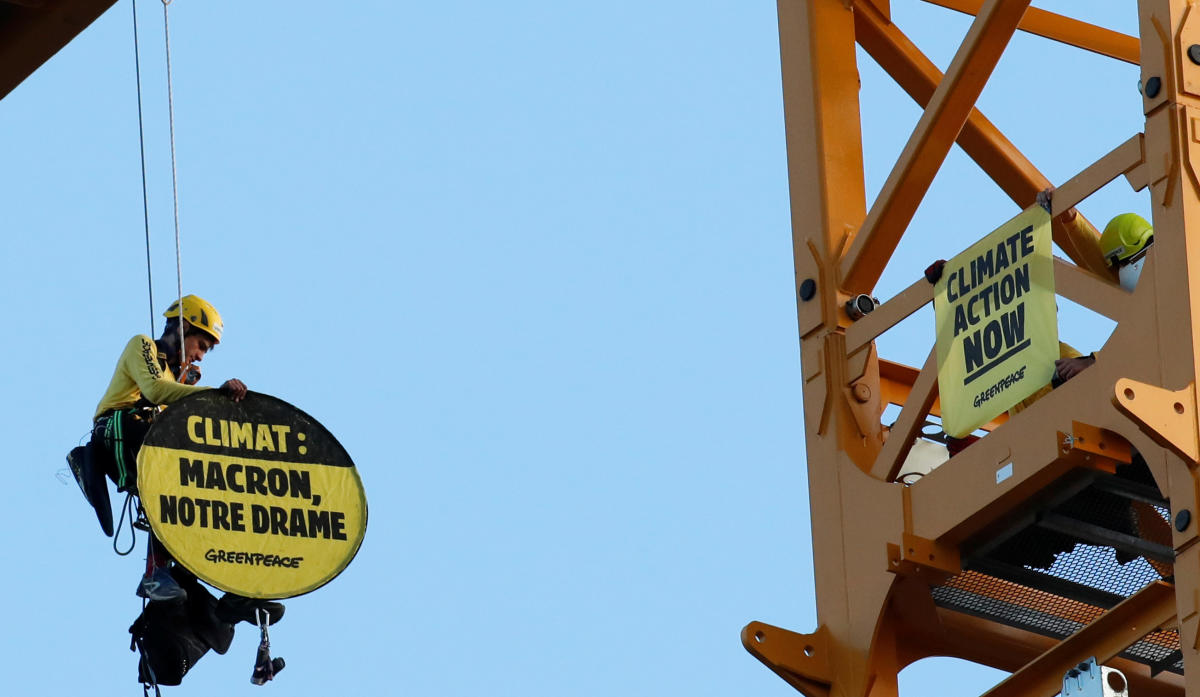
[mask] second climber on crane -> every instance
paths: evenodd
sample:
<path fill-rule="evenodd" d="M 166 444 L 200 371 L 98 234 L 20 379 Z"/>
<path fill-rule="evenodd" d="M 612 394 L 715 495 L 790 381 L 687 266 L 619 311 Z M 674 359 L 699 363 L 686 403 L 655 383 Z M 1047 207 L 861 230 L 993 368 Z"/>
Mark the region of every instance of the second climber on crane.
<path fill-rule="evenodd" d="M 1108 222 L 1098 240 L 1100 251 L 1113 278 L 1126 292 L 1134 292 L 1154 239 L 1154 230 L 1150 223 L 1135 213 L 1124 213 L 1114 217 Z M 1129 536 L 1146 538 L 1156 542 L 1169 543 L 1170 535 L 1157 513 L 1136 501 L 1132 507 L 1120 506 L 1113 496 L 1090 491 L 1079 494 L 1088 501 L 1087 510 L 1106 510 L 1118 508 L 1124 512 L 1118 517 L 1103 515 L 1088 521 Z M 1049 568 L 1060 553 L 1071 551 L 1075 543 L 1050 537 L 1024 535 L 1014 538 L 995 551 L 998 558 L 1037 568 Z M 1055 361 L 1053 381 L 1009 409 L 1008 416 L 1013 417 L 1093 365 L 1098 360 L 1095 352 L 1083 356 L 1068 344 L 1060 342 L 1060 358 Z M 1152 487 L 1157 485 L 1143 457 L 1134 450 L 1131 463 L 1117 465 L 1116 477 Z M 950 455 L 954 455 L 979 439 L 975 434 L 959 439 L 947 437 Z M 932 283 L 939 278 L 945 262 L 940 260 L 925 270 L 926 278 Z M 1037 200 L 1048 212 L 1051 207 L 1053 188 L 1039 193 Z M 1124 564 L 1138 557 L 1136 553 L 1119 549 L 1116 553 L 1117 563 Z M 1073 207 L 1058 216 L 1060 221 L 1070 224 L 1078 214 Z M 1155 570 L 1165 574 L 1166 568 L 1151 560 Z"/>
<path fill-rule="evenodd" d="M 1100 251 L 1111 273 L 1126 292 L 1133 292 L 1136 287 L 1148 254 L 1154 242 L 1153 225 L 1136 213 L 1129 212 L 1115 216 L 1108 222 L 1099 238 Z M 1055 362 L 1054 388 L 1064 383 L 1095 363 L 1096 357 L 1094 352 L 1087 355 L 1063 356 Z M 1014 414 L 1032 403 L 1049 391 L 1049 386 L 1041 392 L 1036 393 L 1015 408 Z M 1049 210 L 1053 189 L 1040 192 L 1038 202 Z M 1075 208 L 1070 208 L 1059 217 L 1066 220 L 1072 219 L 1078 214 Z"/>

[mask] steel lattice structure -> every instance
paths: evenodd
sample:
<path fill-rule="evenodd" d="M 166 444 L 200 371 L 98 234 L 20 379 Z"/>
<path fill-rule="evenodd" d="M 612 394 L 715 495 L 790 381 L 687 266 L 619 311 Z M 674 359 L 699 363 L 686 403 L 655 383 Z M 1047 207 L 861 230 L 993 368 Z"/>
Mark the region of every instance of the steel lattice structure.
<path fill-rule="evenodd" d="M 745 648 L 807 697 L 896 695 L 898 671 L 915 660 L 934 655 L 960 657 L 1012 673 L 987 696 L 1054 696 L 1067 670 L 1091 655 L 1127 673 L 1131 695 L 1200 695 L 1200 555 L 1195 514 L 1200 487 L 1200 437 L 1196 399 L 1200 314 L 1200 9 L 1190 0 L 1140 0 L 1138 38 L 1031 7 L 1028 0 L 926 0 L 975 17 L 945 75 L 891 21 L 889 0 L 778 0 L 818 620 L 812 633 L 797 633 L 754 621 L 741 633 Z M 889 362 L 876 351 L 875 339 L 932 300 L 933 287 L 922 278 L 856 322 L 843 306 L 855 295 L 871 293 L 952 145 L 956 142 L 1020 208 L 1029 207 L 1050 182 L 974 105 L 1016 31 L 1026 31 L 1141 67 L 1145 128 L 1057 188 L 1053 201 L 1053 239 L 1069 260 L 1055 260 L 1056 293 L 1118 323 L 1093 366 L 1015 417 L 987 425 L 991 433 L 909 487 L 895 479 L 929 414 L 940 415 L 935 353 L 918 369 Z M 1156 242 L 1135 292 L 1122 291 L 1101 257 L 1095 226 L 1063 213 L 1122 175 L 1134 190 L 1149 189 Z M 876 199 L 868 206 L 864 189 L 856 43 L 925 110 Z M 1006 547 L 1048 544 L 1059 553 L 1053 565 L 1021 564 Z M 1146 460 L 1154 485 L 1133 485 L 1111 474 L 1138 453 Z M 896 423 L 884 426 L 880 417 L 888 404 L 903 405 Z M 1013 474 L 999 483 L 998 469 L 1007 465 Z"/>

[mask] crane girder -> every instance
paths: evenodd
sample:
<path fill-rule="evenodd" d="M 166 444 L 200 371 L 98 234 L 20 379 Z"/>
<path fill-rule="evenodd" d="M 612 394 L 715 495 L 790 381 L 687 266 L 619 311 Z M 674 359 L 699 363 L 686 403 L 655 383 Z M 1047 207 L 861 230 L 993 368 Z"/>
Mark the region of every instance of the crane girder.
<path fill-rule="evenodd" d="M 114 4 L 117 0 L 0 0 L 0 99 L 2 99 Z"/>

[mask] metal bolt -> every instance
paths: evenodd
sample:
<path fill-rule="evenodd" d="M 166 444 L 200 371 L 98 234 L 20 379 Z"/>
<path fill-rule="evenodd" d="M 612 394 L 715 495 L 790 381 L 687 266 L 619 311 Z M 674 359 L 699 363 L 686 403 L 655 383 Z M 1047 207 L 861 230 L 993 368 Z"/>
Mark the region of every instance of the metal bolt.
<path fill-rule="evenodd" d="M 1159 77 L 1155 76 L 1148 79 L 1145 84 L 1144 91 L 1146 97 L 1152 99 L 1157 97 L 1161 90 L 1162 82 Z"/>
<path fill-rule="evenodd" d="M 1187 52 L 1188 58 L 1195 64 L 1200 65 L 1200 44 L 1193 44 L 1187 48 Z"/>
<path fill-rule="evenodd" d="M 1177 531 L 1184 532 L 1190 524 L 1191 515 L 1189 510 L 1183 509 L 1178 512 L 1175 518 L 1175 527 Z"/>
<path fill-rule="evenodd" d="M 814 297 L 816 292 L 816 282 L 810 278 L 803 281 L 800 286 L 799 293 L 801 300 L 808 301 Z"/>

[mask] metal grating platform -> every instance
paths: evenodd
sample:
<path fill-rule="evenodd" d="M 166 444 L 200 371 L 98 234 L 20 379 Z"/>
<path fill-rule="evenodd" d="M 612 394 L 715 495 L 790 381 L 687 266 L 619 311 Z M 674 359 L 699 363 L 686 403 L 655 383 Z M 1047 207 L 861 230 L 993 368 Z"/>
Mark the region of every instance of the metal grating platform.
<path fill-rule="evenodd" d="M 1171 580 L 1173 573 L 1169 505 L 1147 481 L 1144 465 L 1140 469 L 1131 467 L 1117 476 L 1094 473 L 1064 489 L 1064 493 L 1033 515 L 1029 515 L 965 556 L 964 571 L 931 590 L 936 605 L 1058 639 L 1066 638 L 1126 598 L 1159 579 Z M 1177 631 L 1152 632 L 1120 655 L 1149 666 L 1153 674 L 1163 670 L 1184 673 Z"/>

